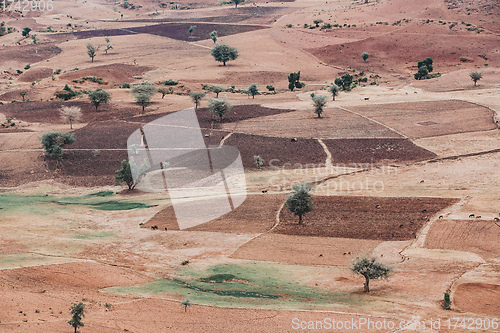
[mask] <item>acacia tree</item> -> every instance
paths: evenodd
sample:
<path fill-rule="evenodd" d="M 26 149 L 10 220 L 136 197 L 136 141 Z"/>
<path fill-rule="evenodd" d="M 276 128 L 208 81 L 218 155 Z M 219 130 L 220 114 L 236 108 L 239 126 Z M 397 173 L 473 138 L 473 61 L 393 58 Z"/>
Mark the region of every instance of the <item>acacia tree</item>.
<path fill-rule="evenodd" d="M 332 100 L 335 101 L 336 95 L 337 97 L 340 91 L 340 88 L 336 85 L 334 84 L 329 87 L 329 91 L 332 95 Z"/>
<path fill-rule="evenodd" d="M 285 202 L 289 211 L 293 213 L 297 216 L 299 216 L 299 225 L 303 224 L 302 223 L 302 217 L 307 213 L 315 209 L 311 198 L 311 192 L 314 188 L 308 183 L 302 183 L 297 185 L 292 186 L 292 192 Z"/>
<path fill-rule="evenodd" d="M 213 42 L 216 43 L 217 39 L 218 39 L 218 35 L 217 31 L 213 30 L 215 31 L 212 31 L 209 35 Z"/>
<path fill-rule="evenodd" d="M 27 95 L 27 91 L 25 90 L 21 90 L 19 93 L 22 98 L 23 101 L 25 101 L 25 96 Z"/>
<path fill-rule="evenodd" d="M 70 309 L 72 316 L 71 320 L 68 321 L 68 324 L 72 326 L 74 328 L 74 332 L 77 333 L 78 328 L 84 326 L 84 322 L 83 324 L 82 319 L 85 315 L 84 310 L 85 305 L 81 302 L 77 304 L 75 303 L 74 302 L 70 308 Z"/>
<path fill-rule="evenodd" d="M 27 38 L 28 37 L 30 36 L 30 33 L 32 29 L 28 27 L 25 27 L 24 29 L 23 27 L 22 36 Z"/>
<path fill-rule="evenodd" d="M 206 95 L 205 92 L 191 92 L 189 95 L 195 104 L 195 110 L 197 110 L 199 105 L 201 104 L 201 99 Z"/>
<path fill-rule="evenodd" d="M 361 55 L 362 59 L 365 61 L 369 58 L 369 54 L 367 52 L 363 52 Z"/>
<path fill-rule="evenodd" d="M 219 117 L 220 121 L 221 123 L 222 121 L 224 116 L 232 107 L 232 105 L 227 101 L 223 99 L 210 99 L 209 102 L 209 108 L 213 116 Z"/>
<path fill-rule="evenodd" d="M 144 93 L 145 94 L 152 96 L 158 91 L 156 87 L 153 83 L 146 81 L 145 82 L 138 84 L 134 85 L 131 90 L 131 93 L 135 95 Z"/>
<path fill-rule="evenodd" d="M 134 180 L 132 175 L 130 163 L 126 160 L 121 161 L 121 167 L 120 169 L 115 171 L 115 181 L 117 185 L 122 182 L 126 183 L 127 186 L 129 191 L 134 190 L 135 186 Z"/>
<path fill-rule="evenodd" d="M 100 47 L 101 46 L 95 46 L 91 43 L 88 43 L 86 46 L 87 50 L 87 54 L 91 59 L 93 63 L 95 57 L 96 56 L 98 51 Z"/>
<path fill-rule="evenodd" d="M 227 88 L 217 85 L 208 85 L 203 88 L 209 91 L 214 92 L 216 94 L 216 98 L 218 98 L 219 93 L 227 91 Z"/>
<path fill-rule="evenodd" d="M 288 78 L 289 83 L 288 88 L 292 91 L 296 88 L 300 89 L 300 88 L 304 87 L 304 84 L 299 81 L 300 79 L 300 71 L 297 72 L 289 73 Z"/>
<path fill-rule="evenodd" d="M 474 84 L 475 87 L 478 80 L 479 81 L 482 77 L 482 73 L 478 72 L 471 72 L 469 75 L 472 80 L 473 80 Z"/>
<path fill-rule="evenodd" d="M 58 165 L 62 161 L 63 149 L 64 145 L 72 144 L 76 140 L 73 133 L 49 132 L 42 134 L 41 144 L 47 154 L 52 158 L 58 160 Z"/>
<path fill-rule="evenodd" d="M 247 91 L 248 91 L 248 94 L 252 96 L 253 100 L 255 97 L 255 95 L 259 94 L 259 91 L 257 87 L 257 84 L 254 83 L 250 85 Z"/>
<path fill-rule="evenodd" d="M 223 66 L 226 66 L 226 62 L 228 61 L 235 60 L 239 55 L 238 50 L 235 48 L 228 45 L 223 44 L 221 45 L 217 45 L 211 50 L 211 54 L 217 62 L 223 62 Z"/>
<path fill-rule="evenodd" d="M 134 96 L 136 103 L 137 104 L 142 107 L 142 113 L 146 112 L 145 111 L 145 107 L 149 105 L 150 105 L 151 102 L 150 102 L 152 95 L 143 92 L 135 95 Z"/>
<path fill-rule="evenodd" d="M 107 55 L 108 50 L 113 49 L 113 45 L 112 45 L 110 40 L 109 37 L 105 37 L 106 45 L 104 50 Z"/>
<path fill-rule="evenodd" d="M 97 110 L 100 104 L 104 104 L 108 103 L 111 99 L 110 94 L 102 89 L 100 88 L 99 88 L 95 90 L 87 93 L 88 97 L 91 103 L 95 108 L 97 112 Z"/>
<path fill-rule="evenodd" d="M 69 122 L 70 126 L 70 129 L 72 129 L 72 123 L 79 121 L 82 115 L 82 112 L 80 107 L 74 106 L 63 106 L 59 111 L 61 117 L 65 122 Z"/>
<path fill-rule="evenodd" d="M 235 4 L 235 8 L 237 8 L 238 4 L 242 3 L 246 0 L 230 0 L 232 1 L 230 2 Z"/>
<path fill-rule="evenodd" d="M 347 73 L 340 77 L 335 79 L 334 83 L 342 89 L 342 90 L 349 91 L 351 90 L 351 86 L 353 81 L 353 76 Z"/>
<path fill-rule="evenodd" d="M 391 268 L 382 263 L 377 262 L 375 258 L 369 258 L 363 257 L 354 259 L 352 263 L 351 269 L 354 273 L 359 274 L 365 277 L 364 290 L 365 292 L 369 292 L 369 284 L 370 280 L 382 278 L 387 279 L 389 274 L 392 270 Z"/>
<path fill-rule="evenodd" d="M 323 109 L 326 104 L 326 96 L 320 95 L 315 95 L 311 96 L 313 103 L 314 107 L 314 111 L 318 116 L 318 118 L 321 118 L 321 114 L 325 111 Z"/>

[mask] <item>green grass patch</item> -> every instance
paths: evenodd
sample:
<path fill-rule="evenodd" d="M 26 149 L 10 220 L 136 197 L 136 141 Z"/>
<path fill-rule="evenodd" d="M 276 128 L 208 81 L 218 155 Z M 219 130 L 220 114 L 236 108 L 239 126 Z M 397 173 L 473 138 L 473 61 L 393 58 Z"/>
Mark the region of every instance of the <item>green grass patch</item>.
<path fill-rule="evenodd" d="M 336 307 L 361 308 L 383 302 L 364 295 L 352 294 L 308 286 L 300 282 L 315 279 L 315 267 L 270 263 L 252 262 L 245 264 L 232 264 L 214 265 L 202 271 L 183 266 L 178 269 L 171 278 L 159 280 L 140 286 L 107 288 L 106 291 L 111 293 L 148 295 L 161 293 L 176 299 L 188 298 L 194 303 L 230 307 L 312 309 L 326 309 Z"/>

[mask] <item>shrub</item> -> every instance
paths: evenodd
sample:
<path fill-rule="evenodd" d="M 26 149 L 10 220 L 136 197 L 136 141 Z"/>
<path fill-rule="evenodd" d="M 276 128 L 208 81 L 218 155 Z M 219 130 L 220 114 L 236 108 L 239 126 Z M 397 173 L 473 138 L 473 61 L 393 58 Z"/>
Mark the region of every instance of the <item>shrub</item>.
<path fill-rule="evenodd" d="M 442 307 L 446 310 L 450 310 L 452 308 L 450 307 L 451 301 L 449 293 L 444 293 L 444 298 Z"/>
<path fill-rule="evenodd" d="M 56 159 L 57 158 L 60 162 L 62 159 L 63 148 L 65 145 L 72 144 L 76 140 L 73 133 L 49 132 L 42 134 L 41 144 L 47 154 L 52 158 Z"/>
<path fill-rule="evenodd" d="M 171 79 L 164 81 L 164 85 L 177 85 L 178 83 L 178 81 L 175 81 Z"/>
<path fill-rule="evenodd" d="M 275 92 L 275 87 L 271 85 L 267 85 L 266 88 L 267 89 L 271 92 Z"/>
<path fill-rule="evenodd" d="M 24 69 L 26 70 L 30 69 L 30 64 L 26 64 L 28 65 L 25 65 Z"/>
<path fill-rule="evenodd" d="M 123 83 L 118 87 L 123 89 L 127 88 L 130 88 L 130 84 L 126 82 Z"/>

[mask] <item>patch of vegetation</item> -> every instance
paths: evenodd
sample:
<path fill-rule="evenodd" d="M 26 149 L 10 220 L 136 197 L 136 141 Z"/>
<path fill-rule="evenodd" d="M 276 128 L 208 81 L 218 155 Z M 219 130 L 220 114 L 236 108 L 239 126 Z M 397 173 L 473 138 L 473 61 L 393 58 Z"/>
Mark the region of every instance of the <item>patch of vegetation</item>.
<path fill-rule="evenodd" d="M 65 100 L 69 100 L 83 93 L 82 91 L 76 91 L 71 89 L 67 83 L 62 90 L 59 90 L 55 92 L 55 96 L 60 99 Z"/>
<path fill-rule="evenodd" d="M 285 308 L 327 308 L 340 305 L 355 307 L 373 306 L 377 300 L 368 300 L 360 295 L 348 294 L 306 286 L 296 281 L 306 281 L 317 274 L 317 270 L 304 266 L 269 263 L 255 263 L 251 262 L 244 264 L 224 264 L 212 266 L 204 271 L 200 271 L 186 266 L 180 267 L 175 273 L 175 278 L 159 280 L 137 287 L 118 287 L 106 288 L 107 292 L 127 294 L 128 293 L 144 293 L 148 294 L 167 293 L 189 297 L 193 302 L 218 306 L 272 308 L 278 306 Z M 383 306 L 391 306 L 385 302 Z"/>
<path fill-rule="evenodd" d="M 131 87 L 129 83 L 125 82 L 123 83 L 118 87 L 124 89 L 129 88 Z"/>
<path fill-rule="evenodd" d="M 177 85 L 178 83 L 179 82 L 171 79 L 168 80 L 164 81 L 163 84 L 166 85 Z"/>
<path fill-rule="evenodd" d="M 99 84 L 105 84 L 109 83 L 107 81 L 103 81 L 103 79 L 102 77 L 90 76 L 84 76 L 86 77 L 81 77 L 83 78 L 79 80 L 77 79 L 73 80 L 73 82 L 78 83 L 83 83 L 88 80 Z"/>

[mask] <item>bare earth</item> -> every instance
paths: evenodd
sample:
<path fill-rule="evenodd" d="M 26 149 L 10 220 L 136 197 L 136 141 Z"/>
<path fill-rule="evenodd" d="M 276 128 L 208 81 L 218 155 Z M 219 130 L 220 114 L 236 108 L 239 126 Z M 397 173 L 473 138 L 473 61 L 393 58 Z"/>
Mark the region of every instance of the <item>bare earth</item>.
<path fill-rule="evenodd" d="M 266 332 L 329 331 L 325 317 L 343 323 L 367 320 L 396 323 L 394 327 L 336 328 L 340 332 L 497 332 L 500 313 L 500 125 L 500 8 L 495 0 L 462 1 L 400 0 L 359 1 L 273 0 L 220 5 L 211 0 L 160 2 L 137 0 L 126 8 L 120 2 L 85 1 L 53 1 L 53 10 L 23 11 L 0 7 L 0 21 L 13 31 L 0 37 L 0 319 L 0 332 L 69 332 L 70 304 L 84 302 L 86 312 L 80 332 Z M 222 122 L 211 115 L 207 102 L 216 95 L 208 91 L 196 113 L 206 145 L 234 145 L 241 153 L 248 191 L 246 201 L 232 212 L 196 227 L 180 231 L 168 192 L 128 191 L 113 179 L 121 161 L 127 158 L 127 137 L 144 124 L 176 111 L 195 107 L 188 94 L 209 83 L 229 88 L 218 95 L 234 104 Z M 305 215 L 303 226 L 284 204 L 292 184 L 313 181 L 315 210 Z M 363 293 L 364 278 L 349 271 L 352 260 L 364 255 L 374 257 L 395 269 L 388 280 L 371 280 L 369 293 Z M 74 132 L 77 142 L 65 147 L 61 164 L 45 155 L 40 143 L 41 135 L 49 131 Z M 155 94 L 143 112 L 123 83 L 136 84 L 148 81 L 173 90 L 168 95 Z M 223 66 L 209 55 L 215 44 L 207 35 L 216 29 L 219 43 L 238 48 L 239 57 Z M 327 87 L 347 72 L 359 83 L 350 91 L 341 91 L 334 101 Z M 111 101 L 95 110 L 84 93 L 101 88 L 111 93 Z M 433 58 L 433 79 L 414 80 L 418 61 Z M 70 126 L 58 114 L 62 106 L 81 107 L 82 117 Z M 313 111 L 311 93 L 326 96 L 327 103 L 320 119 Z M 305 87 L 289 91 L 287 76 L 299 70 Z M 80 94 L 67 102 L 54 97 L 66 84 Z M 86 53 L 87 43 L 101 46 L 93 62 Z M 473 327 L 446 325 L 456 319 L 474 319 Z M 253 98 L 244 92 L 255 82 L 261 92 Z M 451 294 L 451 310 L 442 309 L 444 292 Z M 475 84 L 468 75 L 475 70 L 483 76 Z M 25 26 L 36 39 L 21 36 Z M 265 161 L 259 168 L 254 162 L 257 154 Z M 113 48 L 104 53 L 107 36 Z M 185 310 L 180 303 L 188 298 L 191 305 Z M 429 324 L 440 318 L 441 328 Z M 165 86 L 167 80 L 178 81 L 177 85 Z M 195 287 L 208 276 L 210 283 Z M 203 199 L 212 198 L 211 193 L 200 193 Z"/>

